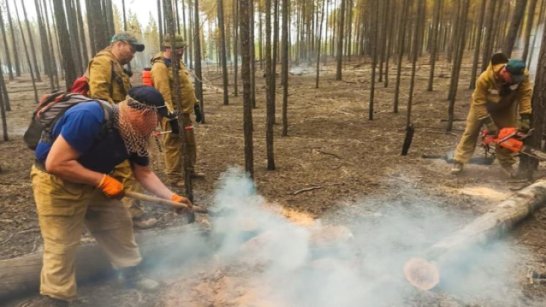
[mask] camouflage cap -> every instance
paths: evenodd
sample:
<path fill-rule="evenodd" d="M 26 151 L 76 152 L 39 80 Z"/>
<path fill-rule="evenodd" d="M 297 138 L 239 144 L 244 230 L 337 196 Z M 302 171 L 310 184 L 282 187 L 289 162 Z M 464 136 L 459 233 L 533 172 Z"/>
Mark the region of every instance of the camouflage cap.
<path fill-rule="evenodd" d="M 186 47 L 186 43 L 182 37 L 183 36 L 177 35 L 176 34 L 173 41 L 170 36 L 170 35 L 166 35 L 163 42 L 163 47 L 170 48 L 172 48 L 174 45 L 174 48 L 182 48 Z"/>
<path fill-rule="evenodd" d="M 512 80 L 513 83 L 518 83 L 522 82 L 524 78 L 525 64 L 522 60 L 518 59 L 510 59 L 505 66 L 507 71 L 510 73 Z"/>
<path fill-rule="evenodd" d="M 128 32 L 119 32 L 121 33 L 116 33 L 111 39 L 111 43 L 113 43 L 117 41 L 122 41 L 126 42 L 130 44 L 134 47 L 136 51 L 141 52 L 143 51 L 145 47 L 143 43 L 139 42 L 137 38 L 132 34 Z"/>

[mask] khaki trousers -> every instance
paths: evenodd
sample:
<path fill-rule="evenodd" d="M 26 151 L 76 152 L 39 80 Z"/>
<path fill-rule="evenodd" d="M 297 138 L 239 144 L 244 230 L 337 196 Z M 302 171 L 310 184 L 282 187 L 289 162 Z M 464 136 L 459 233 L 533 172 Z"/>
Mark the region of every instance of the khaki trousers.
<path fill-rule="evenodd" d="M 121 163 L 117 165 L 111 175 L 118 180 L 122 182 L 126 190 L 137 192 L 142 192 L 142 188 L 135 178 L 129 161 L 126 160 Z M 122 200 L 124 207 L 128 208 L 132 218 L 137 218 L 143 215 L 144 213 L 143 209 L 140 206 L 140 202 L 137 200 L 125 197 Z"/>
<path fill-rule="evenodd" d="M 171 182 L 174 183 L 183 180 L 182 166 L 184 157 L 183 150 L 183 140 L 180 135 L 169 133 L 163 136 L 164 155 L 165 163 L 165 172 Z M 181 129 L 181 134 L 183 130 L 188 141 L 187 151 L 189 151 L 190 163 L 190 172 L 194 170 L 194 166 L 196 161 L 196 146 L 195 137 L 193 129 L 189 130 Z M 165 131 L 172 129 L 165 118 L 162 122 L 162 129 Z M 188 122 L 191 123 L 190 114 L 181 114 L 184 118 L 184 122 Z"/>
<path fill-rule="evenodd" d="M 467 163 L 474 153 L 477 142 L 480 135 L 480 129 L 482 125 L 482 121 L 477 118 L 473 109 L 471 106 L 466 122 L 466 126 L 461 138 L 461 139 L 456 148 L 454 156 L 454 160 L 463 163 Z M 516 127 L 517 123 L 517 103 L 513 103 L 512 106 L 500 111 L 490 112 L 491 117 L 499 129 L 506 127 Z M 496 146 L 496 157 L 502 166 L 509 166 L 514 164 L 516 160 L 509 150 Z"/>
<path fill-rule="evenodd" d="M 105 198 L 100 190 L 88 185 L 66 182 L 33 166 L 31 172 L 31 179 L 38 215 L 40 228 L 44 243 L 43 258 L 43 264 L 41 275 L 40 294 L 63 300 L 71 300 L 75 298 L 77 290 L 74 266 L 75 254 L 85 224 L 109 259 L 114 268 L 122 268 L 136 266 L 141 262 L 141 256 L 134 238 L 132 221 L 128 211 L 119 200 Z"/>

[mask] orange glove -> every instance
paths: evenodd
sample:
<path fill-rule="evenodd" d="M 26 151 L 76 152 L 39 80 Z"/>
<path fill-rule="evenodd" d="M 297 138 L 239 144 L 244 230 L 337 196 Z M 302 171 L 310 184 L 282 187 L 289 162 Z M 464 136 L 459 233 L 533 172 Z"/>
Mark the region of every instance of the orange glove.
<path fill-rule="evenodd" d="M 175 193 L 171 196 L 171 201 L 177 202 L 179 203 L 183 203 L 187 205 L 190 209 L 192 206 L 191 201 L 185 197 L 179 195 Z"/>
<path fill-rule="evenodd" d="M 186 204 L 188 207 L 188 209 L 182 208 L 177 208 L 175 209 L 176 213 L 181 214 L 185 212 L 190 213 L 188 214 L 193 214 L 193 212 L 191 210 L 192 205 L 190 200 L 186 198 L 175 193 L 171 196 L 171 201 L 182 203 Z"/>
<path fill-rule="evenodd" d="M 97 188 L 101 189 L 104 194 L 109 197 L 112 198 L 123 196 L 124 188 L 123 184 L 121 182 L 114 178 L 110 176 L 105 174 L 102 178 L 97 187 Z"/>

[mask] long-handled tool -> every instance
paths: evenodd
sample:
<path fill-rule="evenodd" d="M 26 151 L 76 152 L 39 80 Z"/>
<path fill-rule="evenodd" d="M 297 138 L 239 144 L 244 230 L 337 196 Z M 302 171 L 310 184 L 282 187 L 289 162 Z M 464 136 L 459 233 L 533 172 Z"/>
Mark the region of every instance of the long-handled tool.
<path fill-rule="evenodd" d="M 132 191 L 125 191 L 124 196 L 138 200 L 147 201 L 160 204 L 169 206 L 174 208 L 190 210 L 197 213 L 202 213 L 207 214 L 210 212 L 206 208 L 200 207 L 195 205 L 189 206 L 187 204 L 176 202 L 169 200 L 145 194 Z"/>

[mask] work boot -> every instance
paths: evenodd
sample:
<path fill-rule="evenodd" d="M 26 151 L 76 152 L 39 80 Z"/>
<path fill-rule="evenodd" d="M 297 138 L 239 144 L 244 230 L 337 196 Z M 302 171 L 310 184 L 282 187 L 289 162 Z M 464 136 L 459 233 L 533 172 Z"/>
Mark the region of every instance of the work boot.
<path fill-rule="evenodd" d="M 139 269 L 135 266 L 136 267 L 131 267 L 123 268 L 118 270 L 119 273 L 118 278 L 120 282 L 124 287 L 129 288 L 133 288 L 138 289 L 144 291 L 148 291 L 150 292 L 158 290 L 160 283 L 152 279 L 147 278 L 142 275 Z"/>
<path fill-rule="evenodd" d="M 510 178 L 514 178 L 516 177 L 516 173 L 512 165 L 501 165 L 502 172 L 508 177 Z"/>
<path fill-rule="evenodd" d="M 64 300 L 56 299 L 45 295 L 41 295 L 40 297 L 31 299 L 18 305 L 20 307 L 67 307 L 69 306 L 69 302 Z"/>
<path fill-rule="evenodd" d="M 451 173 L 451 174 L 456 175 L 461 173 L 463 169 L 463 163 L 459 162 L 460 161 L 456 161 L 452 164 Z"/>

